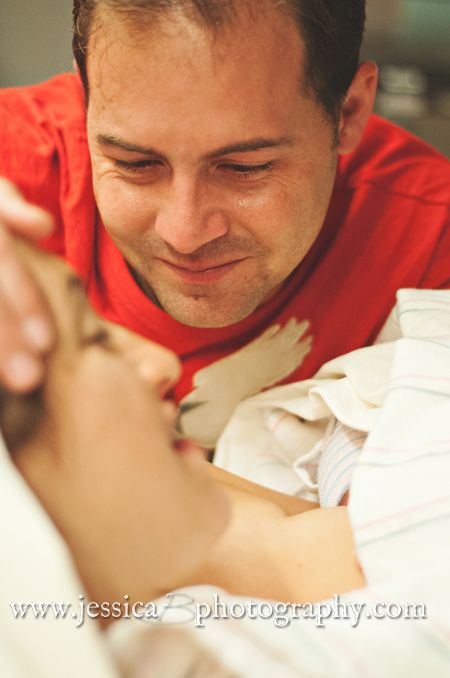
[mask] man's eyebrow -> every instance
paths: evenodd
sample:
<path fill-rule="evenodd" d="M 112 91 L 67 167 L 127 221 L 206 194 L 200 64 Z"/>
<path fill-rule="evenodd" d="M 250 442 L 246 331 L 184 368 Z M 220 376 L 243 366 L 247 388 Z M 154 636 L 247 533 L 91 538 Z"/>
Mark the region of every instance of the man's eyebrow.
<path fill-rule="evenodd" d="M 149 156 L 159 156 L 161 155 L 156 149 L 143 147 L 139 145 L 136 145 L 120 139 L 113 135 L 105 135 L 101 134 L 96 137 L 97 143 L 102 146 L 111 146 L 123 150 Z"/>
<path fill-rule="evenodd" d="M 285 146 L 291 146 L 294 142 L 293 138 L 289 137 L 268 138 L 259 137 L 245 141 L 225 146 L 208 153 L 207 158 L 211 158 L 236 153 L 243 153 L 259 151 L 259 150 L 277 148 Z"/>
<path fill-rule="evenodd" d="M 210 159 L 220 156 L 236 153 L 248 153 L 270 148 L 277 148 L 285 146 L 291 146 L 294 142 L 293 138 L 289 137 L 281 137 L 271 138 L 257 137 L 249 140 L 221 147 L 207 154 L 205 158 Z M 161 153 L 155 149 L 150 147 L 145 147 L 127 142 L 113 135 L 109 135 L 99 134 L 96 139 L 98 144 L 102 146 L 111 146 L 125 151 L 137 153 L 152 157 L 162 157 Z"/>

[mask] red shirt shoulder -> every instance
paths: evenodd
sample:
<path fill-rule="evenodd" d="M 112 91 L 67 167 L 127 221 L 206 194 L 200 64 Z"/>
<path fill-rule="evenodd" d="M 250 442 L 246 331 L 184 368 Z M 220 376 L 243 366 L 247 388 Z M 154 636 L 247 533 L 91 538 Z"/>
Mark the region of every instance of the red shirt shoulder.
<path fill-rule="evenodd" d="M 27 200 L 46 209 L 54 216 L 56 224 L 55 235 L 41 243 L 44 247 L 72 259 L 70 252 L 74 224 L 85 224 L 90 232 L 95 211 L 93 199 L 89 156 L 86 135 L 86 120 L 83 91 L 80 79 L 77 74 L 63 74 L 41 84 L 25 87 L 4 89 L 0 90 L 0 175 L 9 179 L 20 189 Z M 78 268 L 77 262 L 72 262 Z"/>
<path fill-rule="evenodd" d="M 432 147 L 402 128 L 374 114 L 369 121 L 361 142 L 353 153 L 341 158 L 337 187 L 357 189 L 367 184 L 393 197 L 398 196 L 432 204 L 449 206 L 450 200 L 450 164 L 447 158 Z"/>
<path fill-rule="evenodd" d="M 450 225 L 449 216 L 450 194 L 450 161 L 416 136 L 375 115 L 370 120 L 362 140 L 355 152 L 340 159 L 339 170 L 329 216 L 331 221 L 344 215 L 340 227 L 361 244 L 358 234 L 363 230 L 365 239 L 371 243 L 371 257 L 378 260 L 380 275 L 400 286 L 435 288 L 450 286 Z"/>

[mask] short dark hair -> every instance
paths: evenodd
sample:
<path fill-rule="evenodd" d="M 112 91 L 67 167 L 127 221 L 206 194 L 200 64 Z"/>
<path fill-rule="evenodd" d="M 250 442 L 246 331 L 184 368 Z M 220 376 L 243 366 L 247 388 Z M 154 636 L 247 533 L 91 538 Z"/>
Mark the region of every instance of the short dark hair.
<path fill-rule="evenodd" d="M 284 2 L 274 2 L 274 6 L 289 12 L 296 22 L 306 48 L 305 83 L 307 90 L 311 92 L 335 125 L 339 119 L 342 103 L 358 67 L 360 50 L 364 31 L 366 0 L 284 0 Z M 73 50 L 87 97 L 89 90 L 86 62 L 89 38 L 97 8 L 102 7 L 141 21 L 144 14 L 153 17 L 170 14 L 171 10 L 179 10 L 198 21 L 217 30 L 236 14 L 237 4 L 245 1 L 250 4 L 253 0 L 74 0 L 73 9 L 74 28 L 73 41 Z M 261 0 L 254 0 L 255 4 Z"/>

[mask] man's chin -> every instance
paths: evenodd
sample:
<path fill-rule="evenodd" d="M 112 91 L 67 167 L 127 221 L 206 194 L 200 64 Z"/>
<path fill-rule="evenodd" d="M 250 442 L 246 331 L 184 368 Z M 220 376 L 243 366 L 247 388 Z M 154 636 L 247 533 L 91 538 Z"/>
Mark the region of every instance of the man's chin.
<path fill-rule="evenodd" d="M 257 302 L 249 303 L 245 306 L 241 303 L 237 309 L 235 305 L 217 302 L 217 300 L 210 300 L 203 297 L 191 297 L 189 298 L 164 300 L 159 298 L 160 307 L 168 314 L 181 324 L 191 327 L 209 329 L 224 328 L 238 323 L 251 315 L 258 306 Z"/>

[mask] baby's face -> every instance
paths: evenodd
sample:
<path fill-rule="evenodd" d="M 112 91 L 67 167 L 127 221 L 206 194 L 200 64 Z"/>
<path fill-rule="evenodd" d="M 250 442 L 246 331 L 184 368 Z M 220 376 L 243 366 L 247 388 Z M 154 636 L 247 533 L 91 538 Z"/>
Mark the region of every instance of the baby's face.
<path fill-rule="evenodd" d="M 90 583 L 89 592 L 106 599 L 121 599 L 126 593 L 132 598 L 151 597 L 176 586 L 181 577 L 198 566 L 226 524 L 228 513 L 227 501 L 219 486 L 212 480 L 200 449 L 191 443 L 180 446 L 174 443 L 173 430 L 176 414 L 175 406 L 162 397 L 174 383 L 179 373 L 178 361 L 170 352 L 123 329 L 101 320 L 90 307 L 78 278 L 59 260 L 20 245 L 27 263 L 34 272 L 46 295 L 57 324 L 57 344 L 48 361 L 48 375 L 44 391 L 46 418 L 39 434 L 40 476 L 46 485 L 39 490 L 35 481 L 30 482 L 72 548 L 80 572 Z M 31 451 L 24 449 L 17 465 L 23 465 Z"/>

